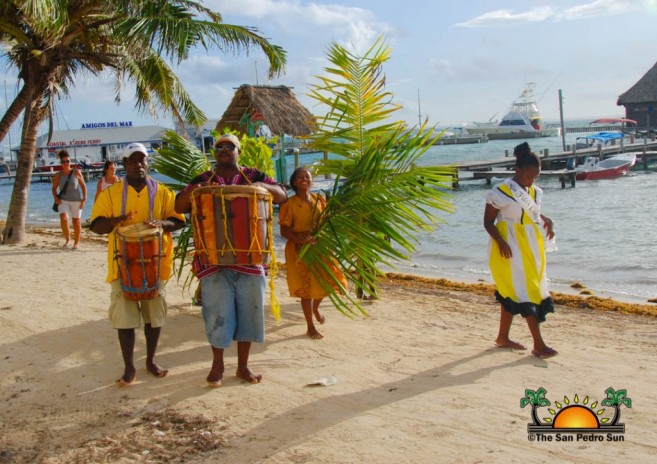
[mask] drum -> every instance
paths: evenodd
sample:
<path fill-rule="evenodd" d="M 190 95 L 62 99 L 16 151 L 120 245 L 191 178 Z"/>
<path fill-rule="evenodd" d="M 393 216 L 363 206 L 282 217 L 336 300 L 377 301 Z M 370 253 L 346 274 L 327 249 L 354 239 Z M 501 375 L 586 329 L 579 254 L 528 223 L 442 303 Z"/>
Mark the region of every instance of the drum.
<path fill-rule="evenodd" d="M 201 186 L 192 192 L 192 217 L 194 243 L 197 254 L 203 264 L 208 265 L 260 265 L 269 263 L 273 252 L 272 225 L 272 203 L 270 193 L 261 187 L 246 185 Z"/>
<path fill-rule="evenodd" d="M 116 232 L 116 250 L 119 272 L 119 280 L 125 298 L 129 300 L 140 301 L 153 299 L 159 295 L 158 289 L 160 282 L 160 265 L 162 254 L 162 229 L 152 227 L 142 223 L 118 228 Z"/>

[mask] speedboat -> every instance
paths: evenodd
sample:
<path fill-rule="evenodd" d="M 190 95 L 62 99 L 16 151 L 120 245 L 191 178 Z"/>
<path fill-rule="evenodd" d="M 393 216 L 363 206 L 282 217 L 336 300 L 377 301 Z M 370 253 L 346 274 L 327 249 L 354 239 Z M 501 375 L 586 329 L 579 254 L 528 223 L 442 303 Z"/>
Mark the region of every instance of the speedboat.
<path fill-rule="evenodd" d="M 600 161 L 598 157 L 592 156 L 587 157 L 584 164 L 576 169 L 575 180 L 589 180 L 612 179 L 620 177 L 627 174 L 628 172 L 636 162 L 636 155 L 633 153 L 622 153 Z"/>
<path fill-rule="evenodd" d="M 534 96 L 533 91 L 536 84 L 533 82 L 529 82 L 518 98 L 514 101 L 505 115 L 499 122 L 495 121 L 490 121 L 487 123 L 481 123 L 475 122 L 467 126 L 467 132 L 470 134 L 486 134 L 490 140 L 507 139 L 521 139 L 558 136 L 560 135 L 560 127 L 555 126 L 549 127 L 545 127 Z"/>

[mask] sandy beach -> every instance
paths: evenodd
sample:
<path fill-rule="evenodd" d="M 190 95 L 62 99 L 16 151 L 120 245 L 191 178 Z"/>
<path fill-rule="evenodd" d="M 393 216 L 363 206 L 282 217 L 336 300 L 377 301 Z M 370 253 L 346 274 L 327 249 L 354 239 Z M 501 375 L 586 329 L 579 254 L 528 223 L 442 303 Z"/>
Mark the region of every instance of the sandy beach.
<path fill-rule="evenodd" d="M 211 390 L 204 382 L 212 359 L 199 310 L 175 280 L 166 287 L 170 313 L 161 339 L 158 362 L 171 372 L 160 380 L 146 373 L 143 333 L 137 336 L 138 381 L 126 388 L 114 384 L 123 369 L 116 334 L 107 320 L 109 285 L 105 283 L 106 249 L 103 239 L 85 233 L 80 251 L 63 250 L 59 230 L 32 230 L 24 246 L 0 246 L 0 401 L 0 463 L 187 463 L 242 462 L 289 463 L 455 463 L 652 462 L 657 451 L 654 413 L 657 397 L 655 305 L 630 307 L 616 304 L 599 311 L 583 297 L 564 298 L 542 326 L 544 337 L 561 354 L 548 360 L 533 358 L 528 351 L 512 351 L 493 347 L 500 312 L 488 285 L 447 285 L 428 280 L 386 279 L 381 288 L 381 300 L 365 303 L 370 317 L 347 318 L 333 309 L 328 301 L 321 306 L 328 322 L 318 328 L 326 337 L 318 342 L 307 337 L 298 299 L 288 297 L 283 273 L 276 279 L 276 290 L 282 306 L 282 320 L 267 317 L 267 342 L 252 349 L 251 367 L 264 376 L 263 384 L 249 385 L 232 376 L 236 365 L 235 346 L 227 351 L 224 386 Z M 625 433 L 593 442 L 566 431 L 573 441 L 556 440 L 557 434 L 530 435 L 531 407 L 519 407 L 526 391 L 543 387 L 554 411 L 579 403 L 609 419 L 614 408 L 601 406 L 607 388 L 626 389 L 632 408 L 622 407 L 620 423 L 625 424 Z M 511 337 L 528 345 L 531 339 L 523 320 L 515 320 Z M 313 381 L 334 376 L 334 386 L 309 386 Z M 539 418 L 551 417 L 547 407 L 539 408 Z"/>

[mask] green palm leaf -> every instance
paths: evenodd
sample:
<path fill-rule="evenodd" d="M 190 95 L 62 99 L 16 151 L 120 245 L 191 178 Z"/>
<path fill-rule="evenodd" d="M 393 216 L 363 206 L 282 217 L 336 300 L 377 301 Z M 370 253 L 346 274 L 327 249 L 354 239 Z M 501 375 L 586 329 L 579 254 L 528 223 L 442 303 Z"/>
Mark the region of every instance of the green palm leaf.
<path fill-rule="evenodd" d="M 392 95 L 386 91 L 382 66 L 389 59 L 390 51 L 380 38 L 361 57 L 334 43 L 327 53 L 331 65 L 325 69 L 327 76 L 318 77 L 319 83 L 312 86 L 309 96 L 330 107 L 326 115 L 319 118 L 319 131 L 307 138 L 314 149 L 331 153 L 336 156 L 319 162 L 314 167 L 317 174 L 331 175 L 336 179 L 332 189 L 327 192 L 327 204 L 318 228 L 313 232 L 318 242 L 301 250 L 300 257 L 312 270 L 331 300 L 342 313 L 349 315 L 364 311 L 330 273 L 326 260 L 336 262 L 357 288 L 376 287 L 376 282 L 382 273 L 381 266 L 391 266 L 410 257 L 418 245 L 416 232 L 431 230 L 442 221 L 440 214 L 453 210 L 448 193 L 455 171 L 452 167 L 418 166 L 419 159 L 434 142 L 431 136 L 434 130 L 425 124 L 414 130 L 401 121 L 389 122 L 389 117 L 401 107 L 392 103 Z"/>

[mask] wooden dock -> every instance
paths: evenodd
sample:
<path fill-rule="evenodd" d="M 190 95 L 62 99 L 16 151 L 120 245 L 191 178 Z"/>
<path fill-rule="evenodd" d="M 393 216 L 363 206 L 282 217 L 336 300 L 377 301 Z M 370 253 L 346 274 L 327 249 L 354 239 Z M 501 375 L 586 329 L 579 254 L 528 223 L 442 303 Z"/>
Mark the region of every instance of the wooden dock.
<path fill-rule="evenodd" d="M 541 178 L 550 177 L 548 178 L 554 177 L 558 178 L 561 184 L 562 188 L 566 188 L 566 184 L 570 184 L 571 187 L 575 187 L 576 183 L 576 170 L 571 170 L 566 169 L 562 170 L 542 170 L 540 176 Z M 492 170 L 490 171 L 477 171 L 473 172 L 472 179 L 486 179 L 487 184 L 492 184 L 492 178 L 509 178 L 516 174 L 514 170 Z"/>
<path fill-rule="evenodd" d="M 607 147 L 595 147 L 555 153 L 550 153 L 546 150 L 537 153 L 542 161 L 541 177 L 557 177 L 560 181 L 563 189 L 569 183 L 573 188 L 575 185 L 575 170 L 567 168 L 568 161 L 575 159 L 578 164 L 582 164 L 585 158 L 589 156 L 607 157 L 619 153 L 637 153 L 637 165 L 642 166 L 644 170 L 648 170 L 649 162 L 657 160 L 657 141 L 644 139 L 638 142 L 614 145 Z M 455 164 L 458 173 L 453 182 L 453 187 L 457 188 L 460 182 L 469 180 L 486 179 L 487 183 L 491 183 L 491 179 L 495 177 L 503 178 L 513 176 L 514 172 L 515 158 L 508 155 L 502 158 L 470 161 Z M 471 173 L 471 176 L 463 176 L 462 173 Z"/>

